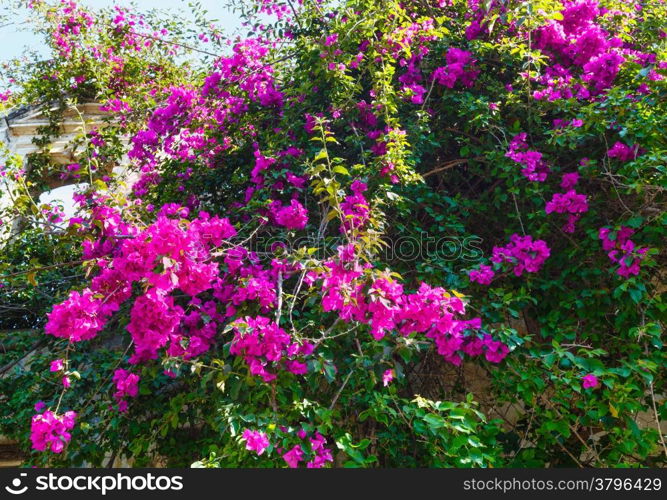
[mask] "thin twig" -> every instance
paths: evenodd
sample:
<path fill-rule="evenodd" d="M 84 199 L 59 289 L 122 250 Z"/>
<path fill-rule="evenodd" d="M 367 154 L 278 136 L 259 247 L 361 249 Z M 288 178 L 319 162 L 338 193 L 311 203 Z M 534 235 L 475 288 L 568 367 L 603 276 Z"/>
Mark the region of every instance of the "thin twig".
<path fill-rule="evenodd" d="M 4 279 L 12 277 L 46 270 L 55 269 L 62 267 L 76 265 L 86 262 L 85 260 L 78 260 L 76 261 L 71 261 L 69 262 L 40 267 L 22 271 L 15 272 L 10 274 L 0 275 L 0 279 Z"/>
<path fill-rule="evenodd" d="M 353 372 L 351 371 L 350 371 L 344 380 L 342 384 L 335 395 L 329 407 L 329 410 L 332 410 L 340 396 L 344 388 L 348 382 Z"/>
<path fill-rule="evenodd" d="M 283 278 L 282 271 L 279 271 L 278 274 L 277 285 L 277 289 L 278 301 L 276 311 L 276 324 L 280 323 L 282 313 L 283 295 Z"/>
<path fill-rule="evenodd" d="M 442 171 L 447 170 L 456 166 L 460 164 L 464 164 L 468 162 L 468 159 L 457 159 L 445 163 L 438 167 L 422 175 L 425 178 L 432 175 Z"/>
<path fill-rule="evenodd" d="M 520 224 L 523 235 L 525 236 L 526 234 L 524 226 L 521 215 L 519 209 L 515 194 L 512 191 L 512 195 L 514 202 L 515 208 Z"/>
<path fill-rule="evenodd" d="M 667 446 L 662 431 L 660 418 L 657 409 L 654 391 L 653 386 L 652 380 L 649 384 L 649 388 L 651 396 L 652 406 L 653 411 L 661 444 L 663 448 L 663 452 L 667 458 Z"/>

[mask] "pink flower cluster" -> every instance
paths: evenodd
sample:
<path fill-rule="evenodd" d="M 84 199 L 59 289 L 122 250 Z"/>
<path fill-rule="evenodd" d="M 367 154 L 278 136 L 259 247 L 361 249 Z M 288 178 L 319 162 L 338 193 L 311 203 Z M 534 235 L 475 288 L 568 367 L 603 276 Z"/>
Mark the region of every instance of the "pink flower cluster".
<path fill-rule="evenodd" d="M 82 256 L 86 261 L 109 255 L 117 247 L 117 237 L 131 237 L 138 233 L 138 229 L 122 220 L 120 210 L 106 205 L 103 198 L 94 200 L 94 204 L 90 211 L 90 216 L 86 219 L 75 217 L 70 219 L 69 224 L 75 227 L 82 233 L 97 237 L 93 239 L 85 239 L 82 245 L 83 249 Z M 83 198 L 78 200 L 79 205 L 85 207 L 89 204 L 87 199 Z"/>
<path fill-rule="evenodd" d="M 321 468 L 325 466 L 327 462 L 333 462 L 333 457 L 330 449 L 325 447 L 327 440 L 316 430 L 310 437 L 304 429 L 300 429 L 295 435 L 303 442 L 294 446 L 287 451 L 279 447 L 276 449 L 290 468 L 297 468 L 300 462 L 306 460 L 309 455 L 310 459 L 306 464 L 307 468 Z M 255 430 L 245 429 L 242 434 L 242 438 L 246 443 L 246 449 L 261 455 L 269 448 L 270 442 L 266 433 Z M 289 434 L 288 428 L 282 426 L 278 428 L 282 433 Z"/>
<path fill-rule="evenodd" d="M 271 266 L 269 270 L 264 269 L 257 254 L 241 247 L 235 247 L 228 250 L 223 261 L 227 271 L 214 285 L 213 295 L 226 309 L 224 316 L 229 317 L 236 315 L 237 307 L 249 301 L 257 301 L 260 307 L 260 312 L 267 314 L 277 303 L 277 283 L 279 273 L 287 280 L 299 267 L 298 265 L 289 265 L 277 259 L 271 262 Z"/>
<path fill-rule="evenodd" d="M 290 203 L 290 204 L 276 209 L 274 218 L 276 223 L 289 229 L 299 230 L 304 228 L 308 221 L 308 213 L 305 207 L 294 198 Z M 276 202 L 279 207 L 281 202 Z"/>
<path fill-rule="evenodd" d="M 568 221 L 563 227 L 563 231 L 567 233 L 573 233 L 575 229 L 574 225 L 578 221 L 582 214 L 588 211 L 588 203 L 586 195 L 578 194 L 572 189 L 564 193 L 555 193 L 550 201 L 546 205 L 545 210 L 547 214 L 556 213 L 565 213 L 569 214 Z"/>
<path fill-rule="evenodd" d="M 490 334 L 484 334 L 481 338 L 477 336 L 470 338 L 464 348 L 466 353 L 470 356 L 479 356 L 484 354 L 486 360 L 493 363 L 499 363 L 506 357 L 509 352 L 508 346 L 501 342 L 493 340 Z"/>
<path fill-rule="evenodd" d="M 597 377 L 593 374 L 588 374 L 582 377 L 582 386 L 584 389 L 591 388 L 597 388 L 599 385 L 599 381 Z"/>
<path fill-rule="evenodd" d="M 293 12 L 288 3 L 277 0 L 259 0 L 259 12 L 266 15 L 275 15 L 279 19 L 284 19 L 289 21 L 291 19 Z M 293 5 L 301 5 L 304 0 L 295 0 Z"/>
<path fill-rule="evenodd" d="M 154 288 L 136 299 L 131 310 L 129 323 L 127 329 L 131 334 L 135 351 L 129 362 L 133 364 L 157 358 L 159 349 L 168 344 L 172 339 L 177 340 L 177 331 L 185 311 L 179 306 L 175 305 L 173 297 L 158 289 Z"/>
<path fill-rule="evenodd" d="M 574 97 L 585 99 L 599 94 L 611 86 L 625 60 L 621 52 L 622 42 L 620 38 L 610 36 L 595 20 L 604 13 L 596 0 L 571 0 L 564 3 L 564 9 L 560 12 L 562 19 L 551 19 L 533 33 L 534 46 L 551 57 L 553 65 L 547 67 L 545 73 L 538 80 L 546 88 L 535 91 L 534 96 L 537 100 L 546 98 L 550 100 L 567 99 Z M 576 80 L 577 75 L 581 81 Z"/>
<path fill-rule="evenodd" d="M 59 50 L 62 57 L 66 57 L 70 55 L 73 49 L 79 45 L 75 42 L 75 37 L 79 35 L 93 24 L 93 17 L 87 12 L 79 7 L 76 2 L 69 0 L 60 0 L 61 5 L 56 13 L 60 18 L 52 37 Z"/>
<path fill-rule="evenodd" d="M 312 459 L 306 463 L 307 468 L 321 468 L 325 466 L 327 462 L 333 462 L 333 457 L 330 449 L 325 447 L 327 441 L 318 431 L 309 437 L 305 430 L 302 429 L 297 432 L 297 436 L 308 443 L 311 451 Z M 282 453 L 283 458 L 290 468 L 297 468 L 300 462 L 305 459 L 305 455 L 302 443 L 295 446 L 288 451 L 283 453 L 279 448 L 279 453 Z"/>
<path fill-rule="evenodd" d="M 479 351 L 476 337 L 464 335 L 466 330 L 473 330 L 481 328 L 481 319 L 463 320 L 457 317 L 465 313 L 465 304 L 459 297 L 451 295 L 441 288 L 433 288 L 425 283 L 421 284 L 417 292 L 412 294 L 404 293 L 402 285 L 389 278 L 376 278 L 367 289 L 363 279 L 363 268 L 354 262 L 347 268 L 345 263 L 332 260 L 326 263 L 327 271 L 321 275 L 323 296 L 322 306 L 325 311 L 336 311 L 343 321 L 355 321 L 370 325 L 372 336 L 379 341 L 389 332 L 395 331 L 404 336 L 420 333 L 434 341 L 438 352 L 446 360 L 456 365 L 460 365 L 464 354 L 479 355 L 485 351 Z M 482 347 L 488 351 L 502 348 L 489 337 L 482 340 Z M 505 354 L 509 351 L 505 348 L 502 349 Z"/>
<path fill-rule="evenodd" d="M 75 342 L 92 339 L 103 328 L 110 317 L 131 295 L 133 282 L 143 282 L 149 289 L 135 301 L 130 314 L 130 322 L 126 328 L 132 335 L 135 351 L 129 362 L 134 363 L 156 358 L 158 349 L 171 343 L 170 350 L 171 355 L 193 356 L 205 351 L 211 343 L 216 323 L 212 321 L 198 329 L 196 323 L 202 316 L 197 310 L 212 312 L 210 304 L 202 304 L 195 299 L 199 293 L 212 288 L 219 275 L 218 265 L 210 262 L 210 250 L 236 234 L 228 220 L 202 212 L 191 222 L 178 218 L 188 213 L 178 206 L 167 205 L 161 209 L 155 222 L 140 232 L 136 228 L 128 231 L 130 238 L 117 240 L 104 250 L 109 256 L 97 260 L 101 272 L 83 292 L 72 292 L 68 300 L 56 306 L 49 315 L 45 329 L 47 333 Z M 192 297 L 191 304 L 195 311 L 186 316 L 183 309 L 175 304 L 170 293 L 177 289 Z M 182 319 L 190 336 L 186 340 L 185 329 L 179 329 Z M 112 216 L 106 222 L 120 227 Z M 191 344 L 188 349 L 181 348 L 184 342 Z"/>
<path fill-rule="evenodd" d="M 270 442 L 265 432 L 255 431 L 249 429 L 245 429 L 242 434 L 242 438 L 246 441 L 246 449 L 249 451 L 254 451 L 258 455 L 262 455 L 266 449 L 270 446 Z"/>
<path fill-rule="evenodd" d="M 65 370 L 65 365 L 63 360 L 62 359 L 58 359 L 53 361 L 50 363 L 50 372 L 60 372 Z"/>
<path fill-rule="evenodd" d="M 41 414 L 37 414 L 32 417 L 30 438 L 32 442 L 33 449 L 40 451 L 50 450 L 54 453 L 60 453 L 64 450 L 65 446 L 71 439 L 71 435 L 68 431 L 74 428 L 76 417 L 76 412 L 69 411 L 60 416 L 48 410 Z"/>
<path fill-rule="evenodd" d="M 118 404 L 118 410 L 120 413 L 127 411 L 128 405 L 127 401 L 123 398 L 128 397 L 137 397 L 139 388 L 138 387 L 140 376 L 123 369 L 117 369 L 114 373 L 112 381 L 115 385 L 116 391 L 113 395 Z"/>
<path fill-rule="evenodd" d="M 578 128 L 582 126 L 584 122 L 580 119 L 567 120 L 559 119 L 553 119 L 553 128 L 555 129 L 568 128 L 566 127 Z"/>
<path fill-rule="evenodd" d="M 584 73 L 582 77 L 583 81 L 589 84 L 592 89 L 593 95 L 598 94 L 610 87 L 615 79 L 625 59 L 621 54 L 614 52 L 610 52 L 597 55 L 591 58 L 583 67 Z M 620 39 L 613 39 L 611 47 L 618 47 L 621 43 Z"/>
<path fill-rule="evenodd" d="M 350 187 L 352 194 L 345 197 L 340 206 L 341 212 L 343 216 L 343 222 L 341 228 L 341 232 L 347 232 L 361 229 L 365 225 L 369 218 L 370 214 L 370 206 L 363 193 L 367 190 L 367 185 L 359 180 L 355 180 Z"/>
<path fill-rule="evenodd" d="M 45 329 L 46 333 L 62 338 L 66 338 L 73 342 L 77 342 L 91 339 L 104 328 L 107 318 L 100 311 L 102 299 L 96 298 L 91 290 L 87 289 L 80 293 L 74 290 L 65 302 L 54 306 L 53 310 L 47 314 L 48 319 Z"/>
<path fill-rule="evenodd" d="M 278 378 L 276 374 L 267 370 L 268 366 L 278 366 L 282 364 L 287 371 L 299 375 L 307 374 L 307 364 L 297 358 L 311 355 L 314 349 L 313 343 L 305 342 L 301 343 L 293 342 L 292 337 L 270 319 L 262 316 L 237 319 L 233 324 L 234 330 L 234 337 L 230 350 L 231 354 L 243 357 L 249 368 L 251 374 L 261 376 L 266 383 Z"/>
<path fill-rule="evenodd" d="M 66 370 L 66 366 L 65 361 L 61 359 L 58 359 L 51 362 L 50 367 L 50 372 L 54 373 L 63 374 L 61 381 L 65 389 L 71 388 L 71 382 L 68 376 L 65 372 Z"/>
<path fill-rule="evenodd" d="M 240 116 L 247 112 L 253 103 L 275 110 L 282 108 L 284 97 L 273 77 L 274 68 L 264 61 L 272 46 L 264 39 L 247 39 L 234 44 L 232 56 L 218 58 L 213 65 L 215 69 L 199 88 L 172 87 L 164 98 L 163 104 L 154 111 L 145 128 L 136 133 L 132 139 L 132 148 L 127 156 L 138 162 L 143 175 L 133 186 L 133 195 L 140 197 L 147 193 L 149 188 L 162 180 L 156 169 L 156 155 L 183 161 L 200 161 L 214 168 L 219 165 L 219 158 L 233 143 L 227 132 L 228 127 L 237 124 Z M 262 170 L 267 168 L 276 161 L 270 158 L 264 158 L 269 162 L 255 167 L 252 180 L 259 185 L 263 180 Z M 200 123 L 214 123 L 221 137 L 211 137 Z M 250 126 L 248 132 L 252 135 L 257 135 Z M 179 189 L 186 190 L 182 184 Z"/>
<path fill-rule="evenodd" d="M 618 231 L 613 231 L 608 228 L 601 228 L 599 231 L 599 238 L 602 242 L 603 248 L 607 253 L 611 261 L 619 265 L 619 267 L 616 272 L 620 277 L 628 278 L 632 275 L 638 275 L 640 271 L 640 264 L 648 250 L 647 247 L 638 248 L 630 238 L 634 233 L 634 230 L 626 226 L 622 226 Z"/>
<path fill-rule="evenodd" d="M 480 2 L 477 0 L 468 0 L 469 15 L 472 15 L 472 20 L 465 32 L 465 36 L 467 40 L 472 40 L 489 35 L 494 23 L 492 20 L 505 13 L 507 9 L 504 2 L 496 0 L 490 0 L 486 2 Z M 438 0 L 438 4 L 442 7 L 447 4 L 451 5 L 451 0 Z M 497 12 L 497 15 L 493 15 Z"/>
<path fill-rule="evenodd" d="M 422 104 L 427 90 L 422 84 L 423 78 L 420 66 L 421 62 L 431 52 L 427 43 L 438 38 L 435 32 L 433 19 L 426 19 L 398 28 L 388 35 L 388 40 L 391 44 L 390 52 L 394 60 L 398 61 L 399 66 L 406 68 L 406 72 L 399 76 L 398 80 L 402 85 L 401 91 L 413 104 Z M 357 57 L 357 61 L 362 60 Z M 410 51 L 406 50 L 409 46 Z"/>
<path fill-rule="evenodd" d="M 492 281 L 495 276 L 495 272 L 493 271 L 492 267 L 487 265 L 481 264 L 477 270 L 472 270 L 468 272 L 470 281 L 478 283 L 484 285 L 490 285 Z"/>
<path fill-rule="evenodd" d="M 618 141 L 608 150 L 607 154 L 609 158 L 615 158 L 621 162 L 627 162 L 635 159 L 637 155 L 637 146 L 630 147 L 623 143 Z"/>
<path fill-rule="evenodd" d="M 457 82 L 462 84 L 465 87 L 471 87 L 476 79 L 480 72 L 475 66 L 476 61 L 471 52 L 456 48 L 450 48 L 447 53 L 446 58 L 447 65 L 435 69 L 433 73 L 432 78 L 438 83 L 448 88 L 453 88 Z"/>
<path fill-rule="evenodd" d="M 579 172 L 573 172 L 571 173 L 567 173 L 562 176 L 562 180 L 560 186 L 560 187 L 564 189 L 568 189 L 568 190 L 572 188 L 578 183 L 579 179 Z"/>
<path fill-rule="evenodd" d="M 389 386 L 394 379 L 395 378 L 395 374 L 393 369 L 388 369 L 383 372 L 382 379 L 383 386 L 385 387 Z"/>
<path fill-rule="evenodd" d="M 515 136 L 511 141 L 507 153 L 504 155 L 523 166 L 521 173 L 527 178 L 532 181 L 542 182 L 545 181 L 550 170 L 543 158 L 542 153 L 529 149 L 527 142 L 526 143 L 527 134 L 524 132 Z"/>
<path fill-rule="evenodd" d="M 494 247 L 491 260 L 495 263 L 508 263 L 514 266 L 513 271 L 516 276 L 521 276 L 524 272 L 538 272 L 544 262 L 550 255 L 550 250 L 545 241 L 541 240 L 534 240 L 530 235 L 524 236 L 514 234 L 510 236 L 510 243 L 503 247 Z"/>

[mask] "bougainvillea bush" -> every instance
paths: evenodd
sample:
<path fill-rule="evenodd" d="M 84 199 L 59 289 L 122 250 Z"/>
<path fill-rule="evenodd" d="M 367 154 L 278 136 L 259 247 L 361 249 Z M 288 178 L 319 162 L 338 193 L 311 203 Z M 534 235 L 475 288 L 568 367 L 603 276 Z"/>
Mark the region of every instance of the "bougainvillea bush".
<path fill-rule="evenodd" d="M 23 2 L 52 50 L 52 58 L 5 64 L 4 107 L 39 106 L 50 120 L 33 139 L 41 151 L 22 160 L 6 153 L 0 172 L 11 201 L 1 216 L 7 232 L 0 261 L 0 329 L 3 333 L 0 433 L 20 440 L 30 465 L 152 465 L 218 467 L 600 467 L 665 465 L 667 407 L 664 356 L 667 121 L 667 4 L 661 1 L 369 0 L 255 0 L 235 4 L 245 23 L 242 36 L 225 34 L 197 10 L 192 26 L 156 11 L 144 14 L 120 7 L 92 12 L 70 0 Z M 51 162 L 48 148 L 70 110 L 90 101 L 102 104 L 103 124 L 79 129 L 70 165 Z M 72 219 L 38 201 L 46 178 L 79 184 Z"/>

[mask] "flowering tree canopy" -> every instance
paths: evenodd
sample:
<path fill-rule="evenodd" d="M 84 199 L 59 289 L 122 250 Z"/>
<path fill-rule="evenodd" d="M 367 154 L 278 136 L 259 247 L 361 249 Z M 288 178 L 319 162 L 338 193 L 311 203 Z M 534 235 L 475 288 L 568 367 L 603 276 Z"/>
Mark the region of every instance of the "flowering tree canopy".
<path fill-rule="evenodd" d="M 0 101 L 5 108 L 38 107 L 47 120 L 32 139 L 38 150 L 22 159 L 3 146 L 0 174 L 8 204 L 0 206 L 3 253 L 0 259 L 0 330 L 11 349 L 0 355 L 0 432 L 21 440 L 35 465 L 107 465 L 122 457 L 137 465 L 258 466 L 593 466 L 665 464 L 667 449 L 659 424 L 667 416 L 662 341 L 664 319 L 667 62 L 666 3 L 607 0 L 400 0 L 256 0 L 236 3 L 249 31 L 246 37 L 226 35 L 199 11 L 192 26 L 156 12 L 138 13 L 119 7 L 91 12 L 72 0 L 22 1 L 52 51 L 52 58 L 8 62 L 4 67 Z M 75 217 L 64 217 L 61 206 L 39 202 L 39 194 L 52 185 L 77 183 Z M 72 119 L 78 124 L 65 164 L 52 161 L 52 144 Z M 87 103 L 101 104 L 102 121 L 92 126 L 80 110 Z"/>

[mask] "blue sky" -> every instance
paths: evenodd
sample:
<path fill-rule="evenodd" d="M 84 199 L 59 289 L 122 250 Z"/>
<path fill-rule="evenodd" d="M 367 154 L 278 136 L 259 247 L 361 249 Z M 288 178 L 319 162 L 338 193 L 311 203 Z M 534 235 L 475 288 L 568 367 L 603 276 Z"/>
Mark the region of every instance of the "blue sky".
<path fill-rule="evenodd" d="M 38 50 L 44 50 L 41 40 L 25 30 L 25 26 L 20 23 L 25 19 L 15 19 L 12 25 L 0 27 L 0 61 L 5 61 L 14 57 L 20 56 L 26 47 Z M 217 25 L 232 32 L 240 26 L 240 20 L 224 6 L 226 0 L 198 0 L 202 7 L 208 11 L 209 18 L 218 20 Z M 190 11 L 187 0 L 140 0 L 135 3 L 145 10 L 154 8 L 179 10 L 187 16 Z M 115 5 L 129 6 L 130 2 L 126 0 L 79 0 L 78 3 L 94 8 L 108 7 Z"/>

